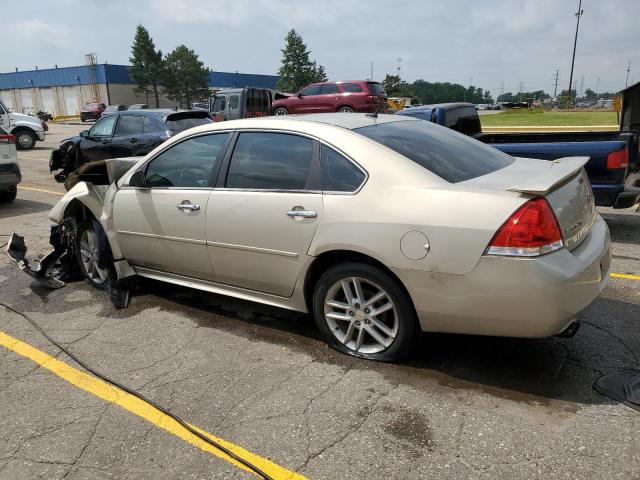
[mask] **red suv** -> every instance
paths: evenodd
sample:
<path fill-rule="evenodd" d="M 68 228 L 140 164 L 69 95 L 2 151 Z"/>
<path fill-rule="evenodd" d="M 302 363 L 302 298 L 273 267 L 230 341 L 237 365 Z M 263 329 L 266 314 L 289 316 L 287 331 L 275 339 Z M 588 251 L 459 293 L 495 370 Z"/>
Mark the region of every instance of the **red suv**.
<path fill-rule="evenodd" d="M 102 114 L 106 110 L 106 105 L 103 103 L 87 103 L 81 111 L 80 114 L 81 123 L 91 119 L 95 120 L 100 119 Z"/>
<path fill-rule="evenodd" d="M 369 81 L 340 81 L 338 82 L 325 82 L 308 85 L 295 95 L 273 102 L 272 111 L 274 115 L 280 115 L 304 113 L 350 112 L 374 112 L 380 103 L 384 111 L 387 105 L 387 94 L 380 83 Z"/>

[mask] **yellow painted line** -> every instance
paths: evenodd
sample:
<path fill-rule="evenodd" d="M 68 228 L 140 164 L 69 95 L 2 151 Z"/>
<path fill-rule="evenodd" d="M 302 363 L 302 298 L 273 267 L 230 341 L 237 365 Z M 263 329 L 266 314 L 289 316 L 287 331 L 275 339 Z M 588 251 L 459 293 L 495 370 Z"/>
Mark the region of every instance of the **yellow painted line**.
<path fill-rule="evenodd" d="M 0 345 L 38 364 L 76 387 L 116 405 L 167 431 L 201 450 L 212 454 L 238 467 L 255 474 L 254 472 L 216 448 L 186 430 L 175 420 L 134 396 L 93 376 L 83 372 L 62 361 L 55 358 L 26 343 L 0 331 Z M 219 443 L 240 457 L 254 465 L 273 478 L 279 480 L 306 480 L 306 477 L 286 469 L 241 447 L 213 435 L 192 425 L 191 426 L 202 434 Z"/>
<path fill-rule="evenodd" d="M 33 191 L 52 194 L 54 195 L 63 196 L 65 195 L 65 193 L 53 191 L 50 190 L 31 187 L 27 187 L 22 185 L 18 185 L 18 188 L 24 190 Z"/>
<path fill-rule="evenodd" d="M 620 278 L 632 280 L 640 281 L 640 276 L 636 275 L 626 274 L 615 273 L 611 273 L 610 276 L 616 278 Z"/>

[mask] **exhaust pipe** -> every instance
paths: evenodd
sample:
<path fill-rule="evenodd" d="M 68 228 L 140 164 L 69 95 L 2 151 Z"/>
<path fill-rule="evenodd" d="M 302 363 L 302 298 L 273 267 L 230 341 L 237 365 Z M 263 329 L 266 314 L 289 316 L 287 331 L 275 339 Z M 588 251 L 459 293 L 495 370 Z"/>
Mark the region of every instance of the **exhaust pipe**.
<path fill-rule="evenodd" d="M 570 338 L 574 336 L 576 334 L 580 327 L 580 323 L 578 321 L 574 321 L 564 330 L 560 333 L 556 335 L 557 337 L 564 338 Z"/>

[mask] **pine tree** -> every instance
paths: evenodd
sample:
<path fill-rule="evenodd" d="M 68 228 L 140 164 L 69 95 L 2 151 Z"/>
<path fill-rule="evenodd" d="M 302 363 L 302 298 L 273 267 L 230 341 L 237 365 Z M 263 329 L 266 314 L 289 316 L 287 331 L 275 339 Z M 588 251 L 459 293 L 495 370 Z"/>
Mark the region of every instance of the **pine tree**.
<path fill-rule="evenodd" d="M 134 40 L 132 47 L 132 55 L 130 59 L 130 75 L 136 86 L 136 91 L 140 93 L 145 92 L 151 87 L 155 97 L 155 107 L 159 108 L 159 88 L 160 80 L 163 74 L 163 67 L 162 52 L 156 49 L 153 41 L 145 27 L 139 24 L 136 29 Z"/>
<path fill-rule="evenodd" d="M 208 83 L 208 70 L 200 60 L 198 56 L 193 50 L 189 49 L 184 45 L 180 45 L 164 58 L 164 66 L 163 84 L 166 93 L 169 98 L 175 101 L 182 107 L 191 108 L 192 102 L 208 99 L 210 93 Z"/>
<path fill-rule="evenodd" d="M 325 69 L 323 65 L 319 65 L 316 69 L 316 64 L 317 63 L 313 62 L 313 66 L 314 76 L 313 82 L 324 82 L 328 81 L 328 78 L 326 74 Z"/>
<path fill-rule="evenodd" d="M 293 29 L 287 33 L 285 48 L 281 50 L 283 54 L 282 64 L 278 72 L 279 78 L 277 85 L 278 89 L 289 92 L 296 92 L 306 85 L 315 81 L 317 71 L 314 71 L 314 66 L 309 57 L 309 53 L 301 36 Z M 324 76 L 324 69 L 322 66 L 322 72 Z"/>

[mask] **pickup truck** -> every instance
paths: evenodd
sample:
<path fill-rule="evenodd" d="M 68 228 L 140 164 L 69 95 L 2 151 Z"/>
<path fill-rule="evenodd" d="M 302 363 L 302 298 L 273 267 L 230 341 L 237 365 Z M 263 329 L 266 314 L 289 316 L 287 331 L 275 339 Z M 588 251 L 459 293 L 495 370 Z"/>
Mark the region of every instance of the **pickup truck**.
<path fill-rule="evenodd" d="M 629 208 L 640 202 L 640 166 L 639 135 L 636 131 L 598 132 L 511 133 L 489 134 L 482 132 L 479 116 L 473 105 L 469 103 L 448 103 L 421 106 L 402 110 L 396 114 L 418 118 L 439 124 L 463 133 L 513 156 L 552 160 L 564 157 L 586 156 L 590 159 L 585 166 L 594 194 L 596 205 L 617 208 Z"/>
<path fill-rule="evenodd" d="M 23 150 L 29 150 L 35 147 L 36 141 L 44 141 L 45 137 L 45 133 L 48 129 L 47 124 L 38 117 L 12 112 L 0 101 L 0 127 L 4 128 L 9 133 L 16 137 L 16 148 Z"/>

